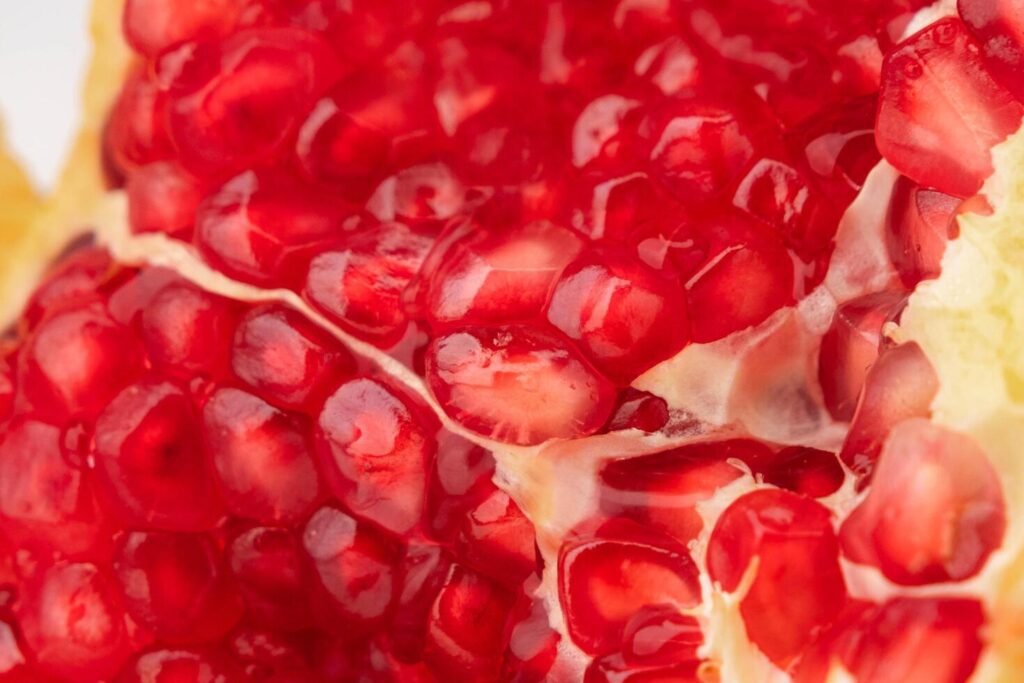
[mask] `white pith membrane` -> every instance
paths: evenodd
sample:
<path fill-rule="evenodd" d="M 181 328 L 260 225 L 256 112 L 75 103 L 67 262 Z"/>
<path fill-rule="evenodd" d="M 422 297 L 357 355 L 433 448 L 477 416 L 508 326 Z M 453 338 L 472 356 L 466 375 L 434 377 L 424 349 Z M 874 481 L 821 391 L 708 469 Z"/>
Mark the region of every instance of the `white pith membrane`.
<path fill-rule="evenodd" d="M 103 193 L 95 167 L 103 116 L 128 58 L 119 38 L 119 0 L 99 0 L 94 14 L 98 48 L 88 95 L 84 131 L 57 195 L 42 209 L 19 184 L 6 198 L 16 173 L 0 149 L 0 295 L 0 327 L 15 317 L 49 261 L 74 236 L 90 230 L 121 264 L 166 266 L 209 292 L 241 301 L 278 301 L 295 308 L 422 399 L 449 430 L 492 451 L 497 464 L 496 484 L 510 494 L 534 525 L 546 568 L 537 596 L 547 605 L 552 625 L 563 635 L 553 680 L 580 679 L 590 658 L 568 638 L 557 595 L 557 556 L 566 532 L 598 512 L 599 469 L 610 460 L 649 454 L 688 444 L 745 436 L 769 442 L 839 451 L 847 426 L 834 422 L 824 408 L 817 382 L 817 349 L 838 303 L 882 289 L 893 273 L 883 239 L 885 212 L 897 172 L 884 161 L 873 170 L 840 224 L 833 258 L 825 283 L 794 307 L 784 308 L 760 325 L 710 344 L 693 344 L 635 380 L 634 386 L 664 398 L 672 411 L 664 432 L 651 435 L 632 430 L 526 447 L 497 443 L 468 431 L 449 419 L 429 394 L 421 377 L 385 352 L 342 331 L 289 290 L 263 289 L 231 280 L 207 266 L 191 246 L 160 235 L 130 235 L 125 198 L 122 192 Z M 1024 668 L 1024 434 L 1024 267 L 1024 233 L 1018 228 L 1024 217 L 1024 131 L 993 150 L 995 173 L 983 190 L 994 209 L 992 216 L 960 216 L 960 237 L 946 248 L 941 278 L 920 284 L 898 325 L 883 330 L 892 339 L 919 343 L 941 379 L 932 420 L 973 437 L 998 470 L 1006 501 L 1006 539 L 977 576 L 965 582 L 909 587 L 894 585 L 873 568 L 842 561 L 848 589 L 852 596 L 877 601 L 896 595 L 966 595 L 983 600 L 988 617 L 985 652 L 971 680 L 980 683 L 1012 683 Z M 710 683 L 780 683 L 791 680 L 748 641 L 738 607 L 747 581 L 732 595 L 721 592 L 708 581 L 704 558 L 709 537 L 720 514 L 740 495 L 767 485 L 747 473 L 697 506 L 705 527 L 689 549 L 702 570 L 702 604 L 691 612 L 702 624 L 706 642 L 701 653 L 709 662 L 700 674 Z M 836 528 L 866 493 L 855 493 L 853 476 L 847 476 L 842 488 L 820 502 L 833 512 Z M 943 0 L 920 14 L 908 33 L 950 12 L 953 2 Z M 829 683 L 855 680 L 835 662 Z"/>

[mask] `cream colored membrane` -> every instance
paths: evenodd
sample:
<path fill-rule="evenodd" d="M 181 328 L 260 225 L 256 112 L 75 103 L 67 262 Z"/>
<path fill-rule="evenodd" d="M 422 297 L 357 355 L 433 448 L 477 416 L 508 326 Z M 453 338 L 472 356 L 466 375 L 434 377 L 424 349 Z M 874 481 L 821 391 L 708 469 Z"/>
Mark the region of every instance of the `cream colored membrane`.
<path fill-rule="evenodd" d="M 280 301 L 299 310 L 419 396 L 432 408 L 447 428 L 493 451 L 498 463 L 497 483 L 512 495 L 535 525 L 547 568 L 538 596 L 549 605 L 554 627 L 565 633 L 556 587 L 557 551 L 567 530 L 596 512 L 598 471 L 605 461 L 748 433 L 780 442 L 836 448 L 843 430 L 814 408 L 794 409 L 799 402 L 815 401 L 805 367 L 789 365 L 773 386 L 783 411 L 762 396 L 745 405 L 729 389 L 751 378 L 751 369 L 787 350 L 776 342 L 796 330 L 801 353 L 812 355 L 814 341 L 826 328 L 836 303 L 875 288 L 875 280 L 859 278 L 885 260 L 875 240 L 864 240 L 865 231 L 880 231 L 881 210 L 896 174 L 882 163 L 873 173 L 840 227 L 835 265 L 823 286 L 797 308 L 780 312 L 762 325 L 711 345 L 693 345 L 638 379 L 637 385 L 665 397 L 673 408 L 671 435 L 630 431 L 526 447 L 507 446 L 470 433 L 448 419 L 413 372 L 377 348 L 352 337 L 315 312 L 291 291 L 259 289 L 233 281 L 206 267 L 189 246 L 155 235 L 131 236 L 127 228 L 124 197 L 118 192 L 103 196 L 97 156 L 103 117 L 129 60 L 119 38 L 118 0 L 97 0 L 92 26 L 98 47 L 86 90 L 85 126 L 55 197 L 45 206 L 18 188 L 17 173 L 6 172 L 0 155 L 0 198 L 7 198 L 0 221 L 0 237 L 12 246 L 0 264 L 1 320 L 13 319 L 45 264 L 73 236 L 91 224 L 121 262 L 169 266 L 207 290 L 243 301 Z M 990 634 L 994 643 L 974 681 L 1009 683 L 1023 665 L 1024 554 L 1021 550 L 1020 499 L 1024 486 L 1013 445 L 1024 442 L 1020 403 L 1024 398 L 1024 370 L 1020 345 L 1024 339 L 1024 276 L 1009 267 L 1024 262 L 1022 237 L 1012 235 L 1012 214 L 1024 212 L 1024 189 L 994 180 L 987 189 L 1000 208 L 992 219 L 966 218 L 963 238 L 949 249 L 942 278 L 913 297 L 904 328 L 889 333 L 918 340 L 938 369 L 943 387 L 936 401 L 936 419 L 975 436 L 1001 471 L 1013 519 L 1008 542 L 979 577 L 954 588 L 984 595 L 994 616 Z M 703 652 L 711 661 L 705 672 L 709 682 L 778 683 L 789 680 L 748 642 L 737 606 L 745 590 L 727 596 L 703 578 L 703 604 L 693 612 L 702 620 L 708 640 Z M 690 547 L 695 559 L 703 565 L 710 531 L 723 510 L 741 494 L 765 486 L 747 474 L 698 506 L 706 528 Z M 847 564 L 843 566 L 853 591 L 864 597 L 882 597 L 897 590 L 877 573 Z M 841 519 L 858 501 L 849 476 L 840 491 L 824 501 Z M 589 658 L 563 637 L 561 673 L 579 675 Z M 1024 144 L 1019 139 L 997 151 L 999 169 L 1014 168 L 1014 159 L 1024 158 Z M 837 667 L 829 683 L 846 683 L 850 678 Z M 948 591 L 947 585 L 917 591 Z M 946 1 L 936 14 L 949 13 Z M 997 260 L 1009 253 L 1016 259 Z"/>

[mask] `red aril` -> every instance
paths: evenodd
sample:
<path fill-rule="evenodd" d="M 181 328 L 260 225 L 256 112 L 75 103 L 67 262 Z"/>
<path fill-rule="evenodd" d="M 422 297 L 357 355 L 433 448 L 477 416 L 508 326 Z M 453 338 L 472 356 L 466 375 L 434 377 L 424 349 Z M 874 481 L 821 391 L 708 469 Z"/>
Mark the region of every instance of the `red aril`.
<path fill-rule="evenodd" d="M 115 582 L 107 571 L 94 564 L 60 562 L 39 572 L 26 583 L 16 613 L 28 651 L 43 672 L 71 680 L 102 680 L 115 674 L 132 652 L 131 626 Z"/>
<path fill-rule="evenodd" d="M 450 680 L 469 683 L 473 681 L 492 680 L 499 670 L 504 646 L 504 629 L 512 604 L 512 597 L 485 578 L 454 564 L 432 607 L 427 625 L 424 661 L 439 675 Z"/>
<path fill-rule="evenodd" d="M 647 606 L 665 603 L 678 610 L 697 606 L 701 600 L 697 568 L 685 548 L 672 538 L 647 529 L 627 519 L 612 519 L 589 528 L 579 529 L 570 536 L 559 551 L 559 599 L 566 618 L 569 636 L 585 651 L 594 655 L 622 648 L 626 628 L 630 621 Z"/>
<path fill-rule="evenodd" d="M 299 187 L 291 178 L 262 176 L 250 170 L 234 178 L 204 200 L 196 213 L 195 242 L 206 259 L 231 276 L 250 283 L 266 286 L 296 285 L 303 276 L 309 259 L 339 235 L 344 220 L 353 214 L 345 203 L 317 192 Z"/>
<path fill-rule="evenodd" d="M 351 354 L 318 326 L 311 323 L 299 312 L 289 307 L 277 305 L 255 307 L 242 318 L 235 333 L 231 353 L 231 366 L 236 376 L 263 398 L 283 408 L 308 412 L 314 412 L 334 386 L 355 371 L 355 361 Z"/>
<path fill-rule="evenodd" d="M 342 384 L 326 402 L 318 420 L 318 441 L 324 470 L 333 493 L 354 512 L 397 534 L 405 534 L 419 523 L 422 511 L 427 470 L 436 448 L 434 435 L 419 408 L 399 390 L 372 378 L 357 378 Z"/>
<path fill-rule="evenodd" d="M 223 388 L 213 394 L 203 408 L 202 425 L 204 445 L 211 455 L 219 486 L 227 508 L 237 516 L 269 524 L 298 522 L 308 514 L 321 495 L 321 486 L 312 450 L 310 425 L 299 418 L 282 412 L 255 396 L 237 389 Z"/>
<path fill-rule="evenodd" d="M 46 316 L 58 308 L 70 307 L 74 304 L 91 302 L 97 299 L 99 290 L 119 274 L 121 268 L 115 264 L 106 250 L 92 245 L 88 241 L 82 246 L 72 245 L 64 258 L 48 270 L 43 280 L 32 294 L 28 302 L 23 316 L 29 328 L 33 328 Z M 114 318 L 124 323 L 115 313 Z"/>
<path fill-rule="evenodd" d="M 398 582 L 400 587 L 396 602 L 395 612 L 389 627 L 390 635 L 396 657 L 403 661 L 413 663 L 421 660 L 427 637 L 426 629 L 434 602 L 449 577 L 451 560 L 440 546 L 432 543 L 418 542 L 410 544 L 402 561 Z"/>
<path fill-rule="evenodd" d="M 118 98 L 114 104 L 105 129 L 104 142 L 106 149 L 118 171 L 124 173 L 151 163 L 166 159 L 172 155 L 172 146 L 164 122 L 168 97 L 160 91 L 158 84 L 143 69 L 133 72 L 124 85 Z"/>
<path fill-rule="evenodd" d="M 1021 121 L 1022 106 L 1013 96 L 994 81 L 983 62 L 980 47 L 958 18 L 950 18 L 932 24 L 906 40 L 887 56 L 882 73 L 882 85 L 876 137 L 880 151 L 897 169 L 919 184 L 953 195 L 965 197 L 976 193 L 982 182 L 993 171 L 989 149 L 1017 128 Z"/>
<path fill-rule="evenodd" d="M 830 452 L 808 447 L 788 447 L 772 455 L 768 462 L 762 465 L 762 472 L 765 482 L 813 498 L 824 498 L 836 492 L 842 485 L 846 476 L 837 456 Z"/>
<path fill-rule="evenodd" d="M 215 642 L 225 635 L 242 617 L 243 605 L 216 546 L 211 538 L 202 535 L 161 532 L 130 532 L 121 539 L 113 564 L 114 572 L 120 584 L 127 612 L 141 625 L 151 630 L 156 637 L 166 642 L 193 643 Z"/>
<path fill-rule="evenodd" d="M 202 530 L 214 527 L 222 513 L 222 503 L 215 487 L 213 474 L 201 441 L 199 418 L 188 396 L 173 383 L 148 381 L 128 387 L 113 400 L 96 422 L 96 469 L 104 499 L 126 523 L 146 528 L 176 530 Z"/>
<path fill-rule="evenodd" d="M 467 566 L 502 583 L 514 586 L 523 582 L 537 567 L 534 527 L 515 502 L 503 490 L 495 489 L 466 515 L 457 538 L 455 551 L 460 560 Z"/>
<path fill-rule="evenodd" d="M 641 262 L 610 251 L 585 252 L 567 267 L 555 286 L 546 308 L 547 320 L 576 342 L 593 362 L 608 376 L 627 385 L 645 370 L 680 351 L 687 344 L 689 331 L 685 295 L 678 282 L 655 271 Z"/>
<path fill-rule="evenodd" d="M 135 50 L 148 57 L 153 57 L 170 47 L 186 41 L 216 39 L 228 33 L 233 27 L 233 23 L 244 4 L 227 0 L 194 0 L 190 2 L 179 0 L 127 0 L 124 6 L 123 20 L 125 37 Z"/>
<path fill-rule="evenodd" d="M 119 390 L 139 375 L 142 369 L 141 346 L 128 329 L 114 322 L 98 303 L 79 307 L 71 307 L 55 312 L 40 323 L 26 341 L 19 354 L 17 398 L 41 417 L 62 420 L 77 417 L 93 419 Z"/>
<path fill-rule="evenodd" d="M 753 441 L 735 441 L 697 445 L 637 457 L 612 460 L 600 471 L 601 489 L 600 507 L 606 514 L 627 516 L 671 535 L 681 543 L 688 543 L 699 535 L 703 527 L 703 522 L 697 510 L 697 504 L 713 496 L 718 489 L 738 479 L 743 472 L 725 461 L 730 458 L 751 459 L 749 453 L 757 453 L 766 448 Z"/>
<path fill-rule="evenodd" d="M 960 203 L 960 199 L 935 190 L 920 187 L 905 177 L 900 177 L 895 185 L 886 220 L 886 244 L 890 258 L 904 285 L 912 289 L 922 280 L 935 278 L 940 274 L 941 260 L 948 240 L 955 237 L 956 228 L 952 218 Z"/>
<path fill-rule="evenodd" d="M 7 423 L 0 439 L 0 528 L 5 536 L 21 548 L 39 550 L 44 556 L 57 550 L 70 556 L 104 556 L 109 553 L 109 530 L 96 501 L 94 478 L 88 471 L 72 465 L 61 451 L 61 429 L 42 422 L 22 419 Z"/>
<path fill-rule="evenodd" d="M 204 195 L 203 188 L 199 181 L 172 162 L 155 162 L 142 167 L 130 175 L 126 189 L 129 205 L 128 220 L 133 231 L 137 233 L 160 233 L 188 240 L 191 236 L 196 210 Z"/>
<path fill-rule="evenodd" d="M 838 420 L 848 421 L 852 418 L 868 372 L 878 356 L 879 348 L 882 344 L 882 328 L 885 323 L 894 320 L 905 305 L 906 293 L 899 291 L 885 291 L 867 295 L 845 302 L 836 309 L 830 328 L 822 337 L 818 365 L 818 378 L 826 405 L 833 417 Z"/>
<path fill-rule="evenodd" d="M 427 351 L 426 374 L 430 390 L 444 409 L 454 420 L 473 432 L 495 439 L 523 445 L 537 444 L 549 439 L 582 436 L 595 432 L 603 425 L 612 410 L 613 390 L 611 383 L 599 374 L 565 342 L 553 334 L 525 327 L 510 326 L 499 328 L 471 328 L 435 339 Z"/>
<path fill-rule="evenodd" d="M 211 652 L 187 649 L 156 649 L 144 653 L 129 662 L 114 681 L 114 683 L 242 683 L 246 678 L 226 659 Z"/>
<path fill-rule="evenodd" d="M 222 43 L 211 46 L 194 58 L 199 61 L 186 78 L 199 82 L 181 82 L 172 86 L 175 90 L 168 103 L 167 129 L 184 167 L 201 177 L 220 177 L 270 159 L 279 152 L 296 130 L 307 107 L 338 79 L 340 68 L 336 55 L 328 43 L 315 33 L 284 27 L 244 30 L 231 36 Z M 205 78 L 195 77 L 200 70 Z"/>
<path fill-rule="evenodd" d="M 152 362 L 162 370 L 185 380 L 201 375 L 214 378 L 224 375 L 227 367 L 230 341 L 237 314 L 235 307 L 227 300 L 212 295 L 187 282 L 176 280 L 161 288 L 142 306 L 141 315 L 142 338 Z"/>
<path fill-rule="evenodd" d="M 408 318 L 399 302 L 402 293 L 416 275 L 433 242 L 432 236 L 425 231 L 408 227 L 404 223 L 386 222 L 347 236 L 342 243 L 315 256 L 310 263 L 303 291 L 303 297 L 347 331 L 386 348 L 398 341 L 408 328 Z"/>
<path fill-rule="evenodd" d="M 494 490 L 493 477 L 496 468 L 492 454 L 476 444 L 443 430 L 439 435 L 438 449 L 429 478 L 426 518 L 431 534 L 442 541 L 453 542 L 463 522 L 475 505 Z"/>
<path fill-rule="evenodd" d="M 464 237 L 447 246 L 437 270 L 424 272 L 424 295 L 427 316 L 435 326 L 485 324 L 533 320 L 540 316 L 555 282 L 582 247 L 581 240 L 570 230 L 544 222 L 536 222 L 520 226 L 499 226 L 468 231 Z"/>
<path fill-rule="evenodd" d="M 311 626 L 311 611 L 306 599 L 299 597 L 303 592 L 309 576 L 304 563 L 301 539 L 291 530 L 278 527 L 253 527 L 238 535 L 226 548 L 226 561 L 245 601 L 248 618 L 261 625 L 281 631 L 296 631 Z"/>
<path fill-rule="evenodd" d="M 707 243 L 707 247 L 696 246 L 693 239 L 688 240 L 682 254 L 674 256 L 683 265 L 682 272 L 685 278 L 692 340 L 700 343 L 713 341 L 762 322 L 780 308 L 794 301 L 794 268 L 791 255 L 756 222 L 732 212 L 722 212 L 708 217 L 700 223 L 700 238 Z M 688 228 L 687 233 L 697 232 Z"/>
<path fill-rule="evenodd" d="M 303 546 L 316 578 L 318 598 L 313 606 L 327 621 L 347 629 L 361 630 L 381 621 L 389 610 L 396 593 L 396 553 L 390 542 L 367 525 L 361 524 L 336 508 L 324 507 L 312 515 L 303 532 Z"/>
<path fill-rule="evenodd" d="M 874 481 L 867 497 L 844 522 L 841 533 L 844 552 L 852 561 L 876 565 L 891 580 L 899 584 L 912 585 L 965 580 L 980 571 L 988 557 L 1001 544 L 1006 524 L 1003 494 L 995 472 L 982 450 L 967 437 L 932 425 L 925 420 L 918 418 L 900 422 L 889 432 L 874 473 Z"/>
<path fill-rule="evenodd" d="M 650 393 L 629 388 L 621 393 L 615 410 L 607 426 L 609 431 L 636 429 L 649 433 L 661 430 L 669 420 L 669 408 L 664 400 Z"/>
<path fill-rule="evenodd" d="M 801 495 L 781 490 L 760 490 L 740 497 L 720 517 L 711 535 L 707 559 L 710 577 L 728 592 L 737 591 L 748 572 L 754 571 L 753 579 L 739 605 L 750 640 L 778 665 L 785 668 L 794 661 L 816 632 L 827 627 L 839 614 L 846 599 L 846 590 L 839 564 L 839 547 L 828 510 L 812 500 Z"/>
<path fill-rule="evenodd" d="M 862 392 L 841 452 L 842 460 L 859 475 L 869 475 L 890 429 L 899 422 L 909 418 L 930 416 L 931 404 L 938 390 L 938 380 L 934 370 L 918 344 L 911 342 L 883 350 L 866 375 Z"/>
<path fill-rule="evenodd" d="M 1024 88 L 1020 76 L 1020 68 L 1024 58 L 1024 28 L 1021 23 L 1019 0 L 958 0 L 957 8 L 968 29 L 981 44 L 981 53 L 986 67 L 1000 84 L 1020 99 L 1024 94 Z"/>
<path fill-rule="evenodd" d="M 507 630 L 508 642 L 500 679 L 512 683 L 539 683 L 547 679 L 557 657 L 561 635 L 551 627 L 547 611 L 542 601 L 534 596 L 540 586 L 540 576 L 532 575 L 522 584 L 509 618 Z"/>

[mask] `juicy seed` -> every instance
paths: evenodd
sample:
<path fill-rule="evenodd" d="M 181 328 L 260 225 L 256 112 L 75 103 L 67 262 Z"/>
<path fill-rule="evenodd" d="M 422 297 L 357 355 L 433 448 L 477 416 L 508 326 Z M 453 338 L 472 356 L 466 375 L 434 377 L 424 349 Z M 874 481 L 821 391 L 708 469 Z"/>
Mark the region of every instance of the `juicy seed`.
<path fill-rule="evenodd" d="M 128 523 L 146 528 L 184 531 L 209 529 L 218 521 L 222 511 L 222 503 L 215 487 L 213 474 L 201 441 L 199 419 L 190 400 L 180 388 L 168 382 L 147 382 L 128 387 L 111 402 L 96 423 L 96 470 L 105 500 Z"/>
<path fill-rule="evenodd" d="M 206 643 L 219 641 L 242 617 L 243 604 L 217 549 L 210 538 L 201 535 L 160 532 L 131 532 L 123 538 L 114 561 L 114 572 L 122 588 L 126 609 L 136 622 L 151 630 L 161 641 L 181 643 Z"/>
<path fill-rule="evenodd" d="M 265 523 L 293 523 L 305 518 L 320 497 L 321 485 L 313 454 L 308 424 L 273 407 L 257 397 L 237 389 L 224 388 L 212 395 L 202 410 L 203 437 L 206 448 L 210 454 L 226 507 L 237 516 Z"/>
<path fill-rule="evenodd" d="M 308 574 L 304 561 L 301 539 L 291 530 L 278 527 L 254 527 L 238 535 L 230 544 L 226 551 L 228 565 L 247 606 L 247 616 L 258 625 L 284 631 L 297 631 L 309 627 L 312 622 L 311 611 L 306 599 L 297 597 L 303 594 Z"/>
<path fill-rule="evenodd" d="M 626 385 L 644 371 L 681 350 L 688 341 L 689 332 L 685 296 L 678 282 L 664 277 L 637 260 L 624 258 L 613 252 L 601 253 L 586 253 L 569 265 L 556 284 L 546 311 L 548 321 L 576 342 L 592 361 L 610 377 Z"/>
<path fill-rule="evenodd" d="M 905 287 L 913 289 L 920 281 L 937 277 L 940 273 L 941 261 L 947 241 L 955 236 L 956 226 L 952 219 L 960 202 L 958 198 L 936 191 L 920 187 L 902 176 L 896 183 L 886 219 L 886 244 L 890 257 Z"/>
<path fill-rule="evenodd" d="M 398 390 L 371 378 L 358 378 L 341 385 L 325 404 L 318 421 L 318 438 L 323 469 L 334 494 L 354 512 L 395 533 L 404 534 L 419 524 L 422 513 L 427 469 L 436 449 L 435 438 L 426 425 L 419 408 Z"/>
<path fill-rule="evenodd" d="M 886 57 L 882 72 L 882 85 L 876 132 L 879 151 L 900 171 L 921 185 L 960 197 L 974 195 L 992 171 L 989 149 L 1019 127 L 1023 107 L 1013 96 L 994 81 L 983 61 L 980 47 L 959 19 L 951 18 L 936 22 L 909 38 Z"/>
<path fill-rule="evenodd" d="M 982 450 L 967 437 L 945 430 L 919 418 L 900 422 L 889 434 L 882 451 L 868 496 L 844 522 L 841 533 L 844 551 L 851 560 L 878 566 L 890 580 L 900 584 L 912 585 L 965 580 L 980 571 L 989 555 L 1001 545 L 1006 523 L 1006 513 L 1002 490 L 995 471 Z"/>
<path fill-rule="evenodd" d="M 594 433 L 605 423 L 613 408 L 613 388 L 610 382 L 599 374 L 565 342 L 552 334 L 525 327 L 510 326 L 499 328 L 473 328 L 439 337 L 433 341 L 427 351 L 426 374 L 431 393 L 454 420 L 474 432 L 493 439 L 523 445 L 537 444 L 553 438 L 572 438 Z"/>
<path fill-rule="evenodd" d="M 707 556 L 709 575 L 727 592 L 737 591 L 749 571 L 754 571 L 753 581 L 739 604 L 750 640 L 781 668 L 790 665 L 818 631 L 827 627 L 839 614 L 846 600 L 846 588 L 839 565 L 839 546 L 827 509 L 810 499 L 794 493 L 778 490 L 762 490 L 747 494 L 735 501 L 720 517 L 712 533 Z"/>
<path fill-rule="evenodd" d="M 627 519 L 613 519 L 593 529 L 580 529 L 564 544 L 559 553 L 559 597 L 571 638 L 585 651 L 594 655 L 622 648 L 626 628 L 634 617 L 649 606 L 665 604 L 677 610 L 694 607 L 701 602 L 697 568 L 684 547 L 671 538 L 644 528 Z"/>

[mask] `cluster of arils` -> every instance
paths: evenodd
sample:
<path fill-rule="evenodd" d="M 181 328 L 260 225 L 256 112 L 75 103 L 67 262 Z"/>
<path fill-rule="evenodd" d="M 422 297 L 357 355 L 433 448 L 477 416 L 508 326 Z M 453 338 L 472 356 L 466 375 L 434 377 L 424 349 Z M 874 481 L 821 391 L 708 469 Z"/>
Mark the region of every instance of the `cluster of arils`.
<path fill-rule="evenodd" d="M 1018 33 L 993 2 L 977 0 L 901 42 L 923 1 L 737 0 L 127 0 L 124 32 L 137 57 L 105 128 L 107 181 L 127 193 L 132 238 L 188 249 L 256 302 L 228 299 L 167 269 L 119 265 L 100 247 L 81 245 L 53 266 L 0 351 L 0 680 L 156 682 L 557 681 L 713 681 L 717 664 L 705 649 L 707 585 L 738 596 L 746 636 L 770 662 L 802 683 L 820 683 L 836 661 L 862 681 L 890 683 L 929 657 L 929 683 L 963 683 L 981 652 L 982 605 L 975 597 L 910 597 L 899 587 L 954 583 L 976 576 L 1002 541 L 1006 517 L 999 481 L 977 445 L 926 420 L 938 380 L 919 347 L 883 335 L 919 281 L 936 276 L 955 213 L 991 171 L 990 149 L 1021 122 Z M 813 292 L 827 291 L 840 221 L 883 156 L 901 173 L 888 197 L 877 261 L 855 285 L 831 292 L 832 323 L 813 347 L 814 400 L 835 424 L 850 424 L 841 449 L 765 441 L 738 424 L 702 424 L 696 443 L 673 443 L 693 420 L 665 399 L 631 386 L 688 346 L 722 344 L 782 318 Z M 543 512 L 512 498 L 490 451 L 549 460 L 544 444 L 610 433 L 665 436 L 661 446 L 637 455 L 603 454 L 586 521 L 538 545 Z M 884 576 L 898 597 L 871 603 L 847 590 L 849 565 Z M 828 504 L 850 475 L 865 493 L 842 521 Z M 750 485 L 715 519 L 701 505 L 744 479 Z M 339 339 L 364 341 L 378 351 L 354 353 Z"/>

